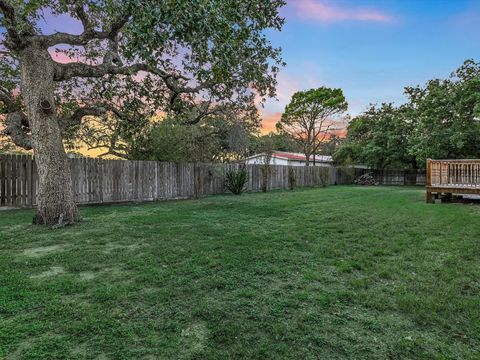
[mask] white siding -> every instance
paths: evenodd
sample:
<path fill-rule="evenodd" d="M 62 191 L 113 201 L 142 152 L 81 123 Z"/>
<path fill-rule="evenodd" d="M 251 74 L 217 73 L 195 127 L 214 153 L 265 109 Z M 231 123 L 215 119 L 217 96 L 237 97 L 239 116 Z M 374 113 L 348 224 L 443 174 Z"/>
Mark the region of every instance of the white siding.
<path fill-rule="evenodd" d="M 272 157 L 269 165 L 280 165 L 301 166 L 305 166 L 305 162 L 300 160 L 291 160 L 283 158 Z M 261 165 L 265 164 L 265 155 L 258 154 L 260 155 L 255 155 L 250 157 L 246 159 L 246 165 Z M 320 162 L 317 160 L 314 166 L 320 166 L 329 167 L 332 165 L 329 163 Z M 310 161 L 310 166 L 313 166 L 313 157 Z"/>

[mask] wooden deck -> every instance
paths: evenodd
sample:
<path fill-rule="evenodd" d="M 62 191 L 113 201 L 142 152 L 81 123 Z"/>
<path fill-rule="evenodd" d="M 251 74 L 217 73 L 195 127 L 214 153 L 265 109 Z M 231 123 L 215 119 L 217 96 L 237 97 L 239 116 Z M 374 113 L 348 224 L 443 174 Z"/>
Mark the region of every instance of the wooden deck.
<path fill-rule="evenodd" d="M 450 160 L 439 160 L 427 159 L 426 201 L 430 203 L 434 201 L 434 199 L 443 195 L 449 196 L 453 195 L 472 194 L 480 194 L 480 159 Z"/>

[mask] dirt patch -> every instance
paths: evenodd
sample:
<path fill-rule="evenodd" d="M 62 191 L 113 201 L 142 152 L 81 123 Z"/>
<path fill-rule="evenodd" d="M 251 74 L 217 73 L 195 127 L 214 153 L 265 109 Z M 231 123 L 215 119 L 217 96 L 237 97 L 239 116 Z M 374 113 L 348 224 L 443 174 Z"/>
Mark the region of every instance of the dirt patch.
<path fill-rule="evenodd" d="M 75 294 L 63 295 L 61 300 L 63 304 L 68 304 L 74 306 L 80 306 L 89 305 L 90 303 L 88 299 L 88 295 L 84 293 L 79 293 Z"/>
<path fill-rule="evenodd" d="M 111 278 L 120 278 L 124 277 L 127 272 L 118 267 L 111 267 L 109 268 L 100 269 L 97 271 L 85 271 L 78 273 L 79 278 L 83 281 L 87 281 L 95 279 L 104 277 Z"/>
<path fill-rule="evenodd" d="M 8 355 L 5 359 L 22 359 L 26 358 L 26 352 L 35 346 L 46 342 L 47 339 L 54 339 L 52 338 L 60 339 L 64 338 L 64 336 L 48 332 L 44 334 L 37 336 L 30 336 L 28 339 L 22 340 L 18 343 L 16 350 Z M 29 352 L 28 358 L 32 358 L 32 353 Z"/>
<path fill-rule="evenodd" d="M 88 348 L 86 343 L 81 343 L 76 346 L 71 350 L 71 354 L 75 356 L 77 358 L 87 358 L 88 352 Z"/>
<path fill-rule="evenodd" d="M 41 273 L 33 275 L 30 276 L 31 279 L 37 279 L 51 277 L 58 275 L 65 274 L 66 272 L 64 268 L 59 266 L 51 266 L 50 269 Z"/>
<path fill-rule="evenodd" d="M 94 272 L 86 271 L 85 272 L 81 272 L 79 275 L 80 279 L 85 280 L 91 280 L 93 279 L 98 275 Z"/>
<path fill-rule="evenodd" d="M 193 357 L 202 353 L 207 343 L 209 332 L 207 327 L 204 322 L 197 322 L 192 324 L 187 328 L 181 331 L 182 342 L 184 343 L 184 347 L 187 357 Z"/>
<path fill-rule="evenodd" d="M 59 252 L 63 251 L 68 245 L 64 244 L 60 244 L 58 245 L 46 246 L 31 248 L 25 249 L 22 254 L 23 255 L 29 257 L 40 257 Z"/>

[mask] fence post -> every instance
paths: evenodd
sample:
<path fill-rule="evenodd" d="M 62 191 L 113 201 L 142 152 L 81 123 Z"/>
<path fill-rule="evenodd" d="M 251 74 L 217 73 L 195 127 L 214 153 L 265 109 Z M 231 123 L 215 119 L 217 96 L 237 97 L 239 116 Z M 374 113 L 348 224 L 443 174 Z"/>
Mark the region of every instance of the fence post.
<path fill-rule="evenodd" d="M 198 163 L 179 166 L 170 163 L 115 160 L 104 160 L 83 158 L 70 160 L 75 199 L 79 203 L 94 203 L 128 201 L 142 201 L 192 196 L 197 197 L 214 193 L 224 192 L 224 178 L 227 170 L 238 168 L 238 165 L 230 164 L 217 165 L 216 171 L 211 165 Z M 36 183 L 38 177 L 34 158 L 14 155 L 0 155 L 0 206 L 36 206 Z M 329 171 L 329 183 L 345 183 L 345 174 L 337 168 L 277 166 L 271 165 L 272 169 L 267 182 L 268 189 L 289 188 L 294 176 L 297 187 L 323 185 L 324 171 Z M 262 183 L 262 165 L 246 165 L 249 176 L 248 187 L 250 191 L 260 190 Z M 381 176 L 385 177 L 399 181 L 400 172 L 393 173 L 380 170 L 345 168 L 350 172 L 356 173 L 372 172 L 376 178 Z M 427 191 L 432 181 L 432 169 L 435 169 L 436 163 L 427 162 Z M 475 176 L 480 175 L 480 167 L 469 166 L 470 172 L 476 171 Z M 404 183 L 410 183 L 410 172 L 404 172 Z"/>

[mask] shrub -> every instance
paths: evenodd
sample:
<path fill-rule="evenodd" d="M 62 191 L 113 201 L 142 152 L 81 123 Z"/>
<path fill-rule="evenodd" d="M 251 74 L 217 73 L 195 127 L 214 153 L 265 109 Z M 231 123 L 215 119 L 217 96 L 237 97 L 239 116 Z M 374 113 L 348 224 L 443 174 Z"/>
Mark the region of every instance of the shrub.
<path fill-rule="evenodd" d="M 296 178 L 294 169 L 290 167 L 288 170 L 288 182 L 290 190 L 293 190 L 296 184 Z"/>
<path fill-rule="evenodd" d="M 238 170 L 233 170 L 227 171 L 225 185 L 227 189 L 231 192 L 236 195 L 240 195 L 246 189 L 246 185 L 248 181 L 248 172 L 244 169 L 246 168 L 242 168 Z"/>
<path fill-rule="evenodd" d="M 352 166 L 343 166 L 337 169 L 337 179 L 340 174 L 340 184 L 352 184 L 355 178 L 355 168 Z"/>
<path fill-rule="evenodd" d="M 322 187 L 325 187 L 329 185 L 330 175 L 330 169 L 327 167 L 323 168 L 320 168 L 319 170 L 320 182 Z"/>

